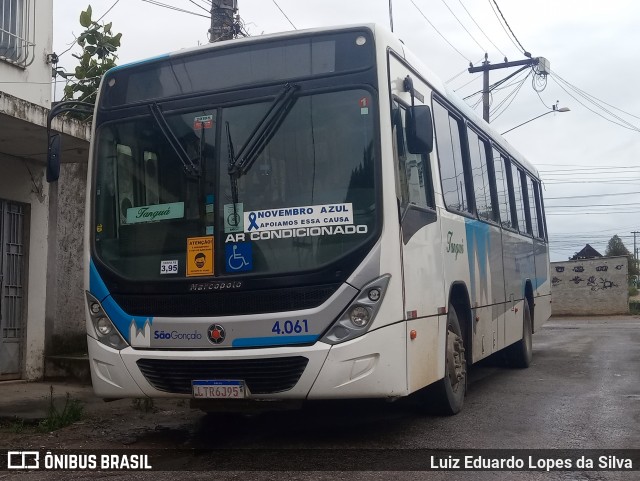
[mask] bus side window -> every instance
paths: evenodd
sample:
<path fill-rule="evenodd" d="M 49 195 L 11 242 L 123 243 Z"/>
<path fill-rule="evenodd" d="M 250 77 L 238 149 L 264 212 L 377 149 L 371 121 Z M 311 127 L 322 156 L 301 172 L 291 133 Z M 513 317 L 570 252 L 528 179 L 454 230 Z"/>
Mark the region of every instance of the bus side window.
<path fill-rule="evenodd" d="M 544 216 L 544 212 L 541 194 L 540 185 L 537 181 L 533 181 L 534 194 L 535 200 L 535 207 L 537 216 L 539 236 L 542 239 L 546 239 L 546 232 Z"/>
<path fill-rule="evenodd" d="M 541 231 L 539 227 L 539 223 L 536 206 L 533 181 L 527 173 L 526 176 L 527 196 L 529 215 L 531 227 L 531 233 L 534 237 L 539 238 L 541 237 Z"/>
<path fill-rule="evenodd" d="M 412 205 L 428 208 L 435 208 L 435 204 L 431 176 L 429 156 L 409 153 L 407 148 L 406 131 L 406 108 L 394 102 L 392 125 L 394 130 L 394 139 L 397 161 L 397 190 L 403 206 Z"/>
<path fill-rule="evenodd" d="M 467 133 L 470 154 L 471 168 L 476 204 L 476 208 L 479 218 L 497 222 L 499 219 L 497 210 L 493 204 L 495 186 L 492 180 L 493 176 L 491 170 L 491 165 L 487 162 L 488 152 L 490 153 L 490 148 L 487 142 L 476 134 L 475 131 L 468 128 Z"/>
<path fill-rule="evenodd" d="M 497 149 L 493 148 L 493 165 L 495 173 L 497 192 L 497 198 L 499 210 L 501 225 L 507 228 L 513 228 L 511 203 L 509 191 L 509 185 L 506 168 L 506 160 Z"/>
<path fill-rule="evenodd" d="M 471 208 L 467 194 L 461 143 L 461 122 L 450 114 L 448 110 L 437 102 L 433 102 L 433 111 L 437 146 L 443 195 L 446 206 L 450 209 L 462 212 L 470 212 Z"/>
<path fill-rule="evenodd" d="M 511 163 L 512 184 L 516 211 L 516 217 L 518 230 L 522 233 L 528 233 L 526 218 L 522 184 L 522 172 L 515 164 Z"/>

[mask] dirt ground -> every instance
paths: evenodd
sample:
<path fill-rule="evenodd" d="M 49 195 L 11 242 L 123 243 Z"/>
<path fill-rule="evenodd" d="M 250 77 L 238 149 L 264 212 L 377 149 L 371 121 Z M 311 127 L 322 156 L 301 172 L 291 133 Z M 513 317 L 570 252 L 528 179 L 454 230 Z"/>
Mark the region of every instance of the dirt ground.
<path fill-rule="evenodd" d="M 141 403 L 130 400 L 120 400 L 107 403 L 96 400 L 89 403 L 83 403 L 84 411 L 80 420 L 64 428 L 51 432 L 43 432 L 38 426 L 39 420 L 13 420 L 6 419 L 0 422 L 0 447 L 7 449 L 57 449 L 61 448 L 84 449 L 121 448 L 131 447 L 138 449 L 160 447 L 166 445 L 168 435 L 176 443 L 176 435 L 184 431 L 184 436 L 188 435 L 184 426 L 197 426 L 206 416 L 200 411 L 190 409 L 186 400 L 155 400 L 152 408 L 146 411 Z"/>

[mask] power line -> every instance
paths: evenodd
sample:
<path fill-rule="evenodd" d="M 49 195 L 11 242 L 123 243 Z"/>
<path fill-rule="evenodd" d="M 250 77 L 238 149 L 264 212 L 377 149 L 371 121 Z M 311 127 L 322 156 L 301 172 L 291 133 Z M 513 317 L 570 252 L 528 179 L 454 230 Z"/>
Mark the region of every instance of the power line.
<path fill-rule="evenodd" d="M 587 97 L 590 97 L 612 108 L 637 119 L 640 119 L 640 116 L 637 116 L 619 108 L 600 99 L 579 88 L 574 86 L 577 90 Z M 562 78 L 556 71 L 551 72 L 560 79 L 565 82 L 569 84 L 569 82 Z"/>
<path fill-rule="evenodd" d="M 413 0 L 410 0 L 414 6 L 422 16 L 437 33 L 444 39 L 446 43 L 468 62 L 471 63 L 471 61 L 454 46 L 435 26 L 426 16 Z"/>
<path fill-rule="evenodd" d="M 520 47 L 525 56 L 531 57 L 530 56 L 530 55 L 522 45 L 521 43 L 515 35 L 513 31 L 508 23 L 501 10 L 496 1 L 497 0 L 492 0 L 495 5 L 509 31 L 517 43 Z"/>
<path fill-rule="evenodd" d="M 455 75 L 449 79 L 445 81 L 445 84 L 447 84 L 451 82 L 462 75 L 463 74 L 468 72 L 468 67 L 466 68 Z M 477 61 L 472 64 L 474 65 L 480 62 L 484 59 L 484 56 Z"/>
<path fill-rule="evenodd" d="M 636 126 L 617 115 L 607 109 L 603 107 L 588 96 L 584 95 L 584 93 L 577 87 L 573 85 L 556 74 L 552 72 L 553 75 L 569 88 L 575 92 L 589 102 L 595 106 L 599 108 L 614 118 L 635 129 L 637 129 Z"/>
<path fill-rule="evenodd" d="M 480 26 L 475 20 L 474 18 L 469 12 L 463 3 L 462 0 L 458 0 L 460 4 L 463 8 L 467 14 L 489 42 L 502 54 L 504 58 L 508 57 L 502 51 L 488 36 Z"/>
<path fill-rule="evenodd" d="M 574 196 L 550 197 L 544 197 L 545 201 L 548 200 L 568 199 L 585 198 L 592 198 L 597 195 L 597 197 L 611 196 L 632 195 L 636 194 L 640 194 L 640 191 L 634 191 L 636 192 L 612 193 L 600 193 L 588 195 Z"/>
<path fill-rule="evenodd" d="M 610 211 L 602 212 L 580 212 L 580 215 L 606 215 L 608 216 L 612 214 Z M 568 212 L 564 213 L 547 213 L 546 216 L 567 216 L 569 215 L 574 216 L 577 214 L 574 212 Z M 616 211 L 615 214 L 640 213 L 640 210 L 631 210 L 629 211 Z"/>
<path fill-rule="evenodd" d="M 116 0 L 106 12 L 100 17 L 95 21 L 98 22 L 104 18 L 119 2 L 121 0 Z M 74 40 L 68 48 L 60 54 L 59 53 L 58 58 L 70 51 L 75 45 L 77 43 L 77 39 L 74 39 Z"/>
<path fill-rule="evenodd" d="M 501 111 L 493 117 L 492 121 L 494 121 L 504 113 L 515 99 L 528 77 L 531 73 L 531 69 L 528 74 L 522 80 L 519 84 L 511 93 L 507 95 L 504 100 L 493 109 L 492 116 L 507 100 L 511 95 L 511 99 L 503 109 L 502 111 Z"/>
<path fill-rule="evenodd" d="M 486 52 L 486 50 L 469 31 L 464 25 L 453 11 L 446 2 L 445 0 L 441 0 L 441 1 L 453 16 L 460 25 L 481 50 L 482 52 Z"/>
<path fill-rule="evenodd" d="M 205 11 L 205 12 L 210 13 L 210 10 L 204 7 L 198 3 L 193 0 L 187 0 L 191 3 L 197 7 Z"/>
<path fill-rule="evenodd" d="M 275 0 L 272 0 L 273 2 L 280 11 L 291 25 L 295 30 L 297 30 L 296 26 L 293 23 L 282 9 Z"/>
<path fill-rule="evenodd" d="M 552 209 L 576 208 L 581 208 L 604 207 L 608 207 L 631 206 L 640 206 L 640 202 L 634 202 L 636 203 L 631 203 L 609 204 L 601 204 L 579 205 L 565 205 L 549 206 L 545 206 L 545 210 Z"/>
<path fill-rule="evenodd" d="M 551 170 L 539 169 L 539 172 L 544 172 L 548 174 L 553 174 L 558 173 L 564 175 L 568 175 L 572 173 L 581 174 L 595 174 L 599 175 L 603 173 L 609 173 L 607 171 L 611 171 L 610 173 L 615 173 L 628 172 L 633 169 L 638 168 L 634 166 L 610 166 L 608 167 L 578 167 L 574 169 L 557 169 Z"/>
<path fill-rule="evenodd" d="M 501 21 L 492 3 L 492 0 L 488 0 L 489 4 L 491 7 L 493 12 L 497 19 L 499 24 L 505 33 L 507 37 L 516 48 L 520 51 L 520 47 L 515 43 L 512 37 L 511 37 Z"/>
<path fill-rule="evenodd" d="M 588 110 L 602 118 L 607 121 L 624 128 L 628 130 L 640 131 L 640 129 L 632 124 L 623 120 L 624 124 L 615 121 L 603 115 L 589 107 L 582 102 L 580 100 L 564 87 L 564 86 L 558 79 L 557 75 L 551 75 L 552 79 L 556 82 L 557 85 L 569 95 L 577 102 Z"/>
<path fill-rule="evenodd" d="M 456 92 L 462 89 L 480 78 L 481 74 L 476 74 L 473 78 L 461 86 L 456 89 L 454 89 L 454 92 Z M 465 71 L 463 72 L 466 72 L 466 68 Z"/>
<path fill-rule="evenodd" d="M 176 11 L 183 13 L 187 13 L 193 15 L 205 18 L 210 19 L 210 16 L 201 14 L 187 10 L 170 5 L 165 4 L 155 0 L 142 0 L 140 1 L 144 2 L 161 7 Z"/>

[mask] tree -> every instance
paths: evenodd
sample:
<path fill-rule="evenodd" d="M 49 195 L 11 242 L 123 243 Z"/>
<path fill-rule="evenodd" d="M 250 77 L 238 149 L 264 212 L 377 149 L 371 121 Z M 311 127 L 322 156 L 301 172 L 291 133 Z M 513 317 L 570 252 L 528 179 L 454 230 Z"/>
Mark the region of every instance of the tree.
<path fill-rule="evenodd" d="M 63 100 L 79 100 L 91 103 L 95 103 L 100 80 L 106 71 L 116 66 L 117 56 L 115 52 L 120 45 L 121 33 L 113 35 L 111 29 L 113 23 L 100 24 L 92 20 L 92 9 L 90 4 L 86 11 L 81 12 L 79 22 L 86 30 L 80 34 L 76 40 L 83 50 L 81 55 L 72 54 L 79 60 L 79 65 L 75 67 L 74 76 L 77 82 L 70 82 L 65 87 Z"/>
<path fill-rule="evenodd" d="M 618 235 L 614 235 L 609 241 L 604 255 L 608 257 L 613 256 L 630 256 L 631 254 L 622 241 Z"/>
<path fill-rule="evenodd" d="M 609 241 L 605 252 L 605 256 L 627 256 L 629 260 L 629 276 L 638 275 L 640 270 L 636 262 L 634 257 L 631 253 L 626 247 L 618 235 L 614 235 Z"/>

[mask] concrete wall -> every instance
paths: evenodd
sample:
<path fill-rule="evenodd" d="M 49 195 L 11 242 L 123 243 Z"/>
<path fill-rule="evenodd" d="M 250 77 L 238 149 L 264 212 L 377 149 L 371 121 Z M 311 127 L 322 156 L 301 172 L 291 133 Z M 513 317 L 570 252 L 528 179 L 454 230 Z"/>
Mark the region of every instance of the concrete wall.
<path fill-rule="evenodd" d="M 44 179 L 44 166 L 0 155 L 0 164 L 2 168 L 0 179 L 0 198 L 29 205 L 26 230 L 28 234 L 27 245 L 27 271 L 25 317 L 26 336 L 24 340 L 24 362 L 23 366 L 24 378 L 29 380 L 41 378 L 44 372 L 45 314 L 47 259 L 48 244 L 47 239 L 49 216 L 48 190 L 49 186 Z"/>
<path fill-rule="evenodd" d="M 32 39 L 35 44 L 32 54 L 33 61 L 25 68 L 20 67 L 4 61 L 0 61 L 0 79 L 2 79 L 2 91 L 19 98 L 49 109 L 51 102 L 51 65 L 47 63 L 47 55 L 52 53 L 53 29 L 53 0 L 31 0 L 29 3 L 31 7 L 31 28 L 33 32 Z M 33 28 L 35 20 L 35 31 Z"/>
<path fill-rule="evenodd" d="M 86 331 L 84 315 L 83 255 L 84 237 L 84 222 L 87 164 L 62 164 L 59 181 L 51 187 L 50 237 L 49 266 L 49 284 L 47 304 L 47 355 L 74 353 L 86 350 Z"/>
<path fill-rule="evenodd" d="M 623 314 L 628 312 L 628 258 L 623 256 L 573 261 L 557 262 L 551 263 L 552 292 L 552 315 L 602 315 Z"/>

